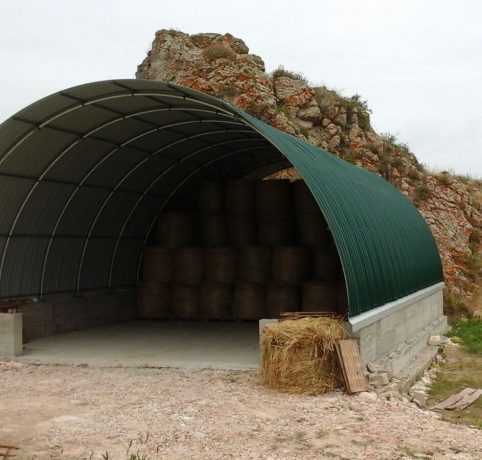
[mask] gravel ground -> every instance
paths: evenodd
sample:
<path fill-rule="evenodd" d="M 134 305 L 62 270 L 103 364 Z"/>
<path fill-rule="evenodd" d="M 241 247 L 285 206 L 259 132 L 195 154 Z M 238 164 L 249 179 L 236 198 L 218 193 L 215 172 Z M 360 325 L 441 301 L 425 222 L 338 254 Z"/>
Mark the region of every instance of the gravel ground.
<path fill-rule="evenodd" d="M 127 452 L 147 454 L 149 459 L 385 459 L 431 458 L 436 459 L 482 459 L 482 431 L 441 421 L 437 414 L 419 409 L 412 404 L 385 400 L 366 401 L 359 396 L 349 396 L 339 392 L 315 397 L 279 394 L 259 385 L 256 371 L 229 372 L 208 370 L 197 372 L 184 372 L 171 369 L 119 368 L 100 368 L 26 365 L 0 362 L 0 444 L 12 444 L 21 448 L 16 459 L 100 459 L 105 458 L 125 460 Z"/>

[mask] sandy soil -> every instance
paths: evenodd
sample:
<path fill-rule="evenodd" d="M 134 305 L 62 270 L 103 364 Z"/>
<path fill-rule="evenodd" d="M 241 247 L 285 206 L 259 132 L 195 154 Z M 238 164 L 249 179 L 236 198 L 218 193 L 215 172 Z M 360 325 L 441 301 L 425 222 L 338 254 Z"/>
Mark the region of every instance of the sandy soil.
<path fill-rule="evenodd" d="M 59 366 L 38 366 L 14 363 L 0 363 L 0 444 L 12 444 L 21 448 L 16 459 L 103 459 L 124 459 L 128 458 L 127 452 L 147 454 L 149 459 L 399 459 L 421 458 L 446 459 L 482 459 L 482 431 L 441 421 L 436 414 L 419 409 L 412 404 L 386 400 L 366 401 L 358 396 L 349 396 L 339 392 L 315 397 L 278 394 L 260 386 L 255 371 L 214 371 L 186 372 L 158 369 L 95 368 Z"/>

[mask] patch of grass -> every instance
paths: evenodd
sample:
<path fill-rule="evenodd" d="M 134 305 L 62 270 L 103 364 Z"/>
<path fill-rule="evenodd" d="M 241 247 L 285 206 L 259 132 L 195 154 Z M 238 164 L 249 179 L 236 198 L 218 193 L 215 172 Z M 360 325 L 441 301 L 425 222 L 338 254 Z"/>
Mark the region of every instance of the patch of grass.
<path fill-rule="evenodd" d="M 315 99 L 319 107 L 322 114 L 327 114 L 328 109 L 332 106 L 338 106 L 342 107 L 346 101 L 343 98 L 343 97 L 334 90 L 329 89 L 325 86 L 313 88 L 315 92 Z"/>
<path fill-rule="evenodd" d="M 290 71 L 284 68 L 284 66 L 279 66 L 278 68 L 273 71 L 271 75 L 274 80 L 275 80 L 280 77 L 285 77 L 302 82 L 306 85 L 308 85 L 308 81 L 306 77 L 301 73 Z"/>
<path fill-rule="evenodd" d="M 437 176 L 438 181 L 442 184 L 446 186 L 449 186 L 452 182 L 452 181 L 451 177 L 447 174 L 441 174 Z"/>
<path fill-rule="evenodd" d="M 234 51 L 230 49 L 220 45 L 213 45 L 208 47 L 203 50 L 203 54 L 205 58 L 210 60 L 214 60 L 222 58 L 230 60 L 236 60 L 237 55 Z"/>
<path fill-rule="evenodd" d="M 480 388 L 482 380 L 482 356 L 468 353 L 461 348 L 445 347 L 447 363 L 438 371 L 437 378 L 433 381 L 430 391 L 429 406 L 442 401 L 466 388 Z M 482 398 L 479 399 L 462 411 L 442 411 L 442 418 L 447 421 L 476 427 L 482 430 Z"/>
<path fill-rule="evenodd" d="M 416 204 L 429 199 L 432 197 L 432 193 L 430 189 L 425 185 L 420 185 L 415 188 L 414 193 L 414 201 Z"/>
<path fill-rule="evenodd" d="M 478 354 L 482 355 L 482 319 L 467 316 L 454 321 L 452 324 L 452 328 L 449 334 L 451 336 L 455 336 L 460 337 L 464 346 L 469 353 Z"/>

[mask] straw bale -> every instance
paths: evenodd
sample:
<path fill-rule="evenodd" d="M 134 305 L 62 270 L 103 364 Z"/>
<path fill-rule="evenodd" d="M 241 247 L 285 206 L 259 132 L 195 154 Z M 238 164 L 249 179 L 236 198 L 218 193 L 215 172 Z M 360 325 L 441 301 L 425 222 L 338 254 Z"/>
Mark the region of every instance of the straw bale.
<path fill-rule="evenodd" d="M 288 320 L 276 323 L 267 324 L 263 330 L 261 339 L 263 352 L 261 371 L 263 383 L 272 388 L 286 392 L 304 394 L 317 394 L 331 391 L 342 385 L 342 377 L 337 360 L 335 349 L 336 342 L 346 337 L 346 333 L 343 320 L 338 318 L 304 318 L 297 320 Z"/>

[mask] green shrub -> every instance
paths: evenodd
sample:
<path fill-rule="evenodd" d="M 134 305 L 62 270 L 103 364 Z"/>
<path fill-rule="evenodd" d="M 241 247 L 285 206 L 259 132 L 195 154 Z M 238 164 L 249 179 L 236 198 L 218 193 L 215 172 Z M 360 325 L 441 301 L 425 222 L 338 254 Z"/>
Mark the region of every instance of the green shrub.
<path fill-rule="evenodd" d="M 234 51 L 230 49 L 220 45 L 213 45 L 208 47 L 203 50 L 203 54 L 205 58 L 210 60 L 214 60 L 222 58 L 230 60 L 236 60 L 237 55 Z"/>
<path fill-rule="evenodd" d="M 397 169 L 401 169 L 404 165 L 404 161 L 400 157 L 396 157 L 392 160 L 391 165 L 392 167 Z"/>
<path fill-rule="evenodd" d="M 437 176 L 438 181 L 442 184 L 446 186 L 448 186 L 450 185 L 452 181 L 449 175 L 447 174 L 441 174 Z"/>
<path fill-rule="evenodd" d="M 290 71 L 285 69 L 284 66 L 279 66 L 278 68 L 273 71 L 271 76 L 274 80 L 280 77 L 285 77 L 302 82 L 303 84 L 308 85 L 308 81 L 306 77 L 301 73 Z"/>
<path fill-rule="evenodd" d="M 427 200 L 432 197 L 432 193 L 430 189 L 425 185 L 420 185 L 415 188 L 414 193 L 414 201 L 417 203 Z"/>
<path fill-rule="evenodd" d="M 411 170 L 407 173 L 407 177 L 413 181 L 417 181 L 420 180 L 421 176 L 420 172 L 416 169 L 409 169 Z"/>

